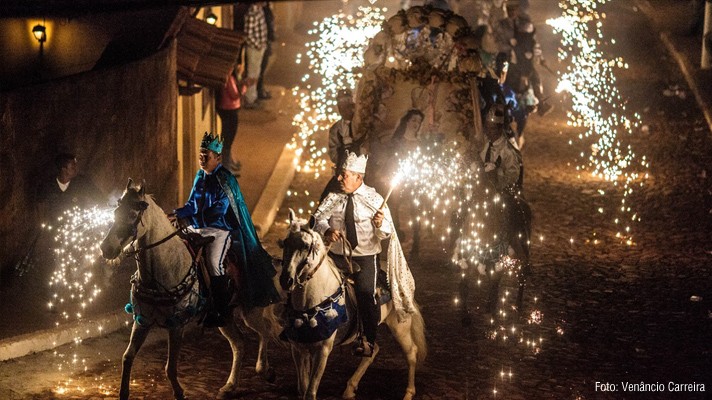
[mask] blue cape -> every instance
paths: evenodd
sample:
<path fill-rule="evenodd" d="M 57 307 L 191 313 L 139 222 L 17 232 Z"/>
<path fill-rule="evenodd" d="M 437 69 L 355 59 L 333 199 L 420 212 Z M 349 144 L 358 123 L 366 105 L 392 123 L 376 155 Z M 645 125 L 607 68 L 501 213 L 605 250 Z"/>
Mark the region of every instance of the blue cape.
<path fill-rule="evenodd" d="M 218 181 L 229 199 L 230 207 L 226 216 L 230 225 L 237 228 L 231 231 L 232 243 L 230 250 L 234 253 L 237 259 L 240 280 L 238 290 L 238 295 L 242 305 L 249 309 L 255 307 L 263 307 L 281 300 L 279 293 L 274 285 L 273 278 L 276 273 L 273 263 L 273 259 L 266 250 L 262 247 L 236 178 L 225 168 L 218 168 L 215 172 Z M 196 176 L 194 184 L 200 179 L 204 177 L 205 171 L 199 170 Z"/>

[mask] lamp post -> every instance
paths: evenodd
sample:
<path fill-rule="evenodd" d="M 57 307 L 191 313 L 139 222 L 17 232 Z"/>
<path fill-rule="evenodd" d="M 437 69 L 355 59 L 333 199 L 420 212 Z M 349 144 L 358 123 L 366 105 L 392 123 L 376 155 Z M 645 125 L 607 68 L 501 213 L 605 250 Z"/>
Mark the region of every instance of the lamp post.
<path fill-rule="evenodd" d="M 44 24 L 39 24 L 35 25 L 32 29 L 32 33 L 35 38 L 39 43 L 39 56 L 40 68 L 43 61 L 43 46 L 47 39 L 47 34 L 45 25 Z"/>
<path fill-rule="evenodd" d="M 46 27 L 41 24 L 38 24 L 33 27 L 32 31 L 33 35 L 40 44 L 41 45 L 46 41 L 47 37 L 46 31 Z"/>

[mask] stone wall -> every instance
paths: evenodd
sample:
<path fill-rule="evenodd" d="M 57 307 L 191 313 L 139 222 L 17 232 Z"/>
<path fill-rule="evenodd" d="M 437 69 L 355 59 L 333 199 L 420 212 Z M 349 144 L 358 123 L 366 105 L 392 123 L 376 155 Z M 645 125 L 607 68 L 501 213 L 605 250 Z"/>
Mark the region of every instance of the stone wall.
<path fill-rule="evenodd" d="M 52 162 L 56 154 L 65 151 L 77 154 L 81 173 L 90 177 L 107 196 L 120 194 L 130 176 L 137 180 L 145 179 L 148 193 L 153 193 L 161 207 L 174 207 L 177 196 L 176 123 L 177 88 L 176 81 L 175 46 L 170 46 L 149 57 L 126 65 L 81 74 L 8 92 L 0 92 L 0 216 L 0 271 L 5 276 L 18 259 L 24 255 L 39 224 L 33 202 L 37 186 L 41 179 L 50 178 L 56 172 Z"/>

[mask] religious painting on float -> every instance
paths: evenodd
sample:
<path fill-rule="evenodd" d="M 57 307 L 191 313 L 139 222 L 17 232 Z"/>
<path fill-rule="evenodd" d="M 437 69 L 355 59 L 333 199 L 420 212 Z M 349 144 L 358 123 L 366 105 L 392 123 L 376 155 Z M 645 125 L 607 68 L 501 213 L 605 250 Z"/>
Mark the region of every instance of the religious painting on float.
<path fill-rule="evenodd" d="M 464 155 L 472 156 L 482 143 L 479 82 L 485 77 L 494 75 L 490 66 L 497 50 L 491 32 L 478 30 L 472 32 L 463 16 L 439 9 L 416 6 L 399 12 L 383 23 L 383 28 L 371 41 L 364 54 L 363 74 L 356 91 L 356 114 L 354 121 L 357 137 L 366 136 L 371 169 L 379 169 L 379 175 L 390 175 L 394 172 L 386 164 L 394 158 L 394 151 L 406 152 L 418 146 L 427 146 L 432 143 L 442 143 L 456 147 Z"/>

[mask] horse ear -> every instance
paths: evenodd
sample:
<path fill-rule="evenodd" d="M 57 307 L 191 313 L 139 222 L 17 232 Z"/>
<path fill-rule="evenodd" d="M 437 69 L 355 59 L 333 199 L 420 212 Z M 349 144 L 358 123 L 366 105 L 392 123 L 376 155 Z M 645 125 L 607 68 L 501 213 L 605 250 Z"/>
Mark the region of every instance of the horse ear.
<path fill-rule="evenodd" d="M 126 190 L 128 190 L 133 187 L 134 184 L 132 179 L 130 178 L 129 177 L 128 182 L 126 188 Z"/>
<path fill-rule="evenodd" d="M 145 179 L 140 185 L 138 188 L 138 194 L 143 197 L 145 194 Z"/>
<path fill-rule="evenodd" d="M 296 217 L 294 210 L 290 208 L 289 211 L 289 220 L 290 228 L 289 226 L 290 231 L 295 233 L 300 231 L 300 225 L 298 220 Z"/>

